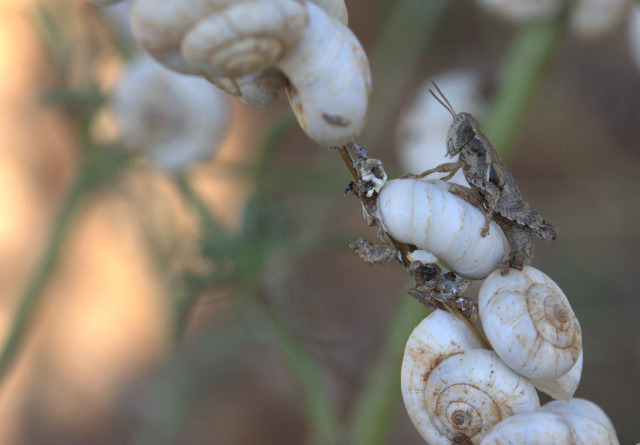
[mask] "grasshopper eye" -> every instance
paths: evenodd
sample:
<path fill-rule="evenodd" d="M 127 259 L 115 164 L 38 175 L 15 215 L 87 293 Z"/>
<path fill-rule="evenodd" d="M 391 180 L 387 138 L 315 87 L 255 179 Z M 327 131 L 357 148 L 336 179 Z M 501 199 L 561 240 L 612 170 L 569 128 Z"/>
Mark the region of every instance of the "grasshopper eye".
<path fill-rule="evenodd" d="M 471 124 L 467 122 L 463 122 L 459 129 L 459 135 L 460 139 L 464 141 L 465 143 L 469 141 L 474 138 L 475 134 L 475 130 Z"/>

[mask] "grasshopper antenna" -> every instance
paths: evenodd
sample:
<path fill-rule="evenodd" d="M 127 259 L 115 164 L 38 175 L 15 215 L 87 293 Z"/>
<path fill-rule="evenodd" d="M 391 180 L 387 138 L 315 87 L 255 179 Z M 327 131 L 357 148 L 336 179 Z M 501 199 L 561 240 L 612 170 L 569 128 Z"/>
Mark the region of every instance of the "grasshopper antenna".
<path fill-rule="evenodd" d="M 430 92 L 437 101 L 451 113 L 454 119 L 456 118 L 456 113 L 451 104 L 443 93 L 435 82 L 432 79 L 432 83 L 435 88 L 439 94 L 442 98 L 442 99 L 435 94 L 433 90 L 429 89 Z"/>

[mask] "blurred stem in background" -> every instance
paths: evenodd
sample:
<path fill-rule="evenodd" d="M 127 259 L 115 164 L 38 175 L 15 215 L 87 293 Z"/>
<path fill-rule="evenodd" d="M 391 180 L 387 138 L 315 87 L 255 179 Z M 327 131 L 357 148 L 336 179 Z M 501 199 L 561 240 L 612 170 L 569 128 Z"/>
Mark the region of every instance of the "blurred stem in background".
<path fill-rule="evenodd" d="M 525 120 L 526 114 L 534 101 L 544 76 L 544 71 L 553 57 L 566 29 L 568 22 L 565 11 L 550 19 L 523 26 L 514 40 L 504 61 L 497 88 L 485 119 L 482 124 L 484 132 L 503 159 L 508 156 L 509 149 L 520 131 Z"/>
<path fill-rule="evenodd" d="M 394 9 L 371 55 L 371 63 L 376 83 L 372 95 L 368 130 L 363 139 L 366 145 L 377 141 L 398 107 L 401 93 L 407 89 L 413 72 L 445 10 L 448 1 L 402 0 L 394 3 Z M 545 66 L 552 56 L 562 36 L 566 21 L 563 16 L 556 19 L 525 26 L 518 34 L 505 61 L 505 67 L 492 108 L 483 127 L 496 148 L 504 155 L 516 135 L 541 82 Z M 348 436 L 350 443 L 372 445 L 382 444 L 387 440 L 400 399 L 399 382 L 400 364 L 406 338 L 427 312 L 417 309 L 418 303 L 405 295 L 401 300 L 387 332 L 380 355 L 369 367 L 362 390 L 355 403 Z M 117 166 L 105 157 L 90 157 L 82 163 L 77 179 L 69 191 L 54 227 L 44 255 L 37 267 L 19 303 L 18 310 L 0 355 L 0 380 L 6 375 L 21 346 L 48 279 L 54 270 L 78 209 L 87 193 L 96 183 L 96 178 L 112 177 L 117 170 L 102 166 L 98 169 L 95 163 Z M 261 307 L 261 324 L 271 335 L 274 344 L 297 381 L 305 403 L 311 438 L 322 444 L 334 444 L 340 435 L 335 401 L 326 389 L 320 364 L 307 349 L 268 308 Z M 287 134 L 296 127 L 293 118 L 288 112 L 284 117 L 277 119 L 265 139 L 254 173 L 255 194 L 253 198 L 262 207 L 272 204 L 272 183 L 267 180 L 272 171 L 273 154 Z M 215 219 L 199 200 L 184 177 L 178 177 L 177 184 L 183 195 L 197 209 L 207 239 L 214 240 L 224 235 Z M 188 398 L 193 390 L 191 383 L 182 386 L 165 389 L 180 393 L 165 403 L 177 401 L 175 406 L 163 407 L 171 419 L 170 427 L 172 432 L 181 431 L 189 406 L 196 401 Z M 176 306 L 175 329 L 178 340 L 182 334 L 192 306 L 203 288 L 195 285 Z M 166 417 L 158 416 L 141 430 L 141 443 L 156 443 L 143 439 L 158 436 Z M 260 251 L 258 261 L 239 269 L 245 274 L 261 275 L 267 252 Z M 216 247 L 222 249 L 238 247 L 237 241 L 226 240 Z M 88 128 L 87 114 L 82 113 L 82 125 Z M 401 40 L 402 51 L 398 50 L 398 35 Z M 269 249 L 265 243 L 256 249 Z M 256 233 L 244 233 L 252 237 Z"/>
<path fill-rule="evenodd" d="M 4 343 L 0 357 L 0 382 L 4 382 L 4 379 L 15 359 L 19 349 L 23 344 L 27 331 L 30 326 L 45 286 L 49 278 L 55 270 L 64 245 L 79 209 L 91 186 L 92 179 L 82 167 L 76 179 L 67 192 L 63 203 L 53 227 L 43 255 L 27 284 L 24 292 L 18 301 L 18 307 Z"/>
<path fill-rule="evenodd" d="M 501 155 L 507 155 L 544 77 L 544 69 L 555 52 L 568 22 L 563 14 L 555 19 L 524 26 L 515 38 L 508 53 L 493 103 L 483 127 L 487 135 Z M 406 297 L 401 302 L 389 328 L 382 352 L 369 369 L 365 386 L 357 399 L 349 437 L 352 444 L 377 445 L 387 442 L 393 423 L 393 416 L 400 399 L 400 365 L 406 340 L 415 326 L 423 319 L 427 311 L 417 311 L 415 307 L 417 303 Z M 393 108 L 378 109 L 370 115 L 380 121 L 370 121 L 368 128 L 382 128 L 384 123 L 392 118 Z M 410 72 L 403 75 L 404 84 L 398 85 L 377 84 L 378 92 L 391 89 L 398 94 L 409 86 Z M 431 35 L 431 31 L 419 30 L 415 36 L 407 33 L 409 28 L 398 31 L 404 41 L 413 41 L 417 38 L 427 39 Z M 392 43 L 379 43 L 377 47 L 393 53 Z M 374 54 L 372 60 L 386 60 L 382 55 Z M 415 61 L 405 61 L 405 68 L 414 66 Z M 435 22 L 427 21 L 427 26 L 435 26 Z M 420 41 L 417 45 L 424 49 L 425 43 Z M 377 68 L 384 72 L 387 65 Z M 438 12 L 444 6 L 438 4 Z M 392 14 L 391 25 L 396 15 Z M 390 77 L 395 83 L 400 80 Z M 389 99 L 388 104 L 394 103 Z"/>
<path fill-rule="evenodd" d="M 363 146 L 372 147 L 389 128 L 389 122 L 394 121 L 393 117 L 399 106 L 403 93 L 406 89 L 416 68 L 420 62 L 430 39 L 439 24 L 449 0 L 399 0 L 390 3 L 394 6 L 377 42 L 374 46 L 369 57 L 373 81 L 373 88 L 369 102 L 368 123 L 360 141 Z"/>
<path fill-rule="evenodd" d="M 65 195 L 63 204 L 54 223 L 42 257 L 36 266 L 31 277 L 26 284 L 25 290 L 18 301 L 18 307 L 4 341 L 0 355 L 0 385 L 2 384 L 23 344 L 49 279 L 55 271 L 67 240 L 82 204 L 93 190 L 106 181 L 113 180 L 127 160 L 127 154 L 120 151 L 113 147 L 105 148 L 90 147 L 86 150 L 81 157 L 79 170 L 74 181 Z"/>

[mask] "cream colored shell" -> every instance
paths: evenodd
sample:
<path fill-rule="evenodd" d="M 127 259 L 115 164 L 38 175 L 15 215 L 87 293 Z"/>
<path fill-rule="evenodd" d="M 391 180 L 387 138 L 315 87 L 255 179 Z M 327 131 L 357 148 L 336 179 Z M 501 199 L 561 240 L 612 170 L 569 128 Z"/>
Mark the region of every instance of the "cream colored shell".
<path fill-rule="evenodd" d="M 268 106 L 278 98 L 287 83 L 286 77 L 276 69 L 270 68 L 263 71 L 233 78 L 227 77 L 208 78 L 208 80 L 219 88 L 236 97 L 239 101 L 248 106 L 256 108 L 263 108 Z"/>
<path fill-rule="evenodd" d="M 571 369 L 570 371 L 556 379 L 549 379 L 545 380 L 541 379 L 530 379 L 537 389 L 557 400 L 564 401 L 569 401 L 573 396 L 580 382 L 583 366 L 583 351 L 581 350 L 575 365 Z"/>
<path fill-rule="evenodd" d="M 640 4 L 634 3 L 630 9 L 628 23 L 628 41 L 632 58 L 637 69 L 640 70 Z"/>
<path fill-rule="evenodd" d="M 537 412 L 510 417 L 499 424 L 482 440 L 481 445 L 529 445 L 552 444 L 575 445 L 618 445 L 618 441 L 615 432 L 605 426 L 601 423 L 585 416 L 546 410 L 542 410 Z"/>
<path fill-rule="evenodd" d="M 489 12 L 497 14 L 510 21 L 518 23 L 539 19 L 551 16 L 559 12 L 563 2 L 562 0 L 478 0 L 478 3 Z"/>
<path fill-rule="evenodd" d="M 461 198 L 449 192 L 449 184 L 440 180 L 431 181 L 406 178 L 388 181 L 381 189 L 378 199 L 378 209 L 376 215 L 383 227 L 392 237 L 401 242 L 414 245 L 435 255 L 446 267 L 462 277 L 473 279 L 483 279 L 495 269 L 509 251 L 508 244 L 500 228 L 495 222 L 491 222 L 489 233 L 485 238 L 480 235 L 485 219 L 482 212 Z"/>
<path fill-rule="evenodd" d="M 602 408 L 588 400 L 580 398 L 574 398 L 567 402 L 561 401 L 553 401 L 546 404 L 542 407 L 542 411 L 566 413 L 583 416 L 591 419 L 600 423 L 615 433 L 615 429 L 611 421 Z"/>
<path fill-rule="evenodd" d="M 146 153 L 157 166 L 170 170 L 180 170 L 195 162 L 210 158 L 219 144 L 226 130 L 229 117 L 228 102 L 226 95 L 203 79 L 179 74 L 169 70 L 144 55 L 137 60 L 125 71 L 113 95 L 112 105 L 121 130 L 124 141 L 129 148 Z"/>
<path fill-rule="evenodd" d="M 496 424 L 504 418 L 518 413 L 531 412 L 539 408 L 538 397 L 532 384 L 512 371 L 502 363 L 494 352 L 480 349 L 480 343 L 464 323 L 445 311 L 436 310 L 418 325 L 407 342 L 401 372 L 401 386 L 406 409 L 415 426 L 426 441 L 432 445 L 449 444 L 456 435 L 465 434 L 476 444 Z"/>
<path fill-rule="evenodd" d="M 555 379 L 567 373 L 575 364 L 581 351 L 582 343 L 580 325 L 566 297 L 559 287 L 546 275 L 533 267 L 525 266 L 521 272 L 511 268 L 506 276 L 499 271 L 494 272 L 484 281 L 479 292 L 478 301 L 479 311 L 485 334 L 500 357 L 514 370 L 528 377 L 536 379 Z"/>
<path fill-rule="evenodd" d="M 237 77 L 257 72 L 272 66 L 292 47 L 299 42 L 307 25 L 307 16 L 302 4 L 293 0 L 248 0 L 237 2 L 205 17 L 192 24 L 180 42 L 180 52 L 187 65 L 195 72 L 203 74 L 208 77 L 216 77 L 220 76 Z"/>
<path fill-rule="evenodd" d="M 428 90 L 433 89 L 432 79 L 446 95 L 455 108 L 478 116 L 481 112 L 485 105 L 480 93 L 480 76 L 478 72 L 470 69 L 460 69 L 440 73 L 429 78 L 419 87 L 411 104 L 403 110 L 396 128 L 395 145 L 399 163 L 404 173 L 419 174 L 444 163 L 456 161 L 458 157 L 450 158 L 446 156 L 447 152 L 445 143 L 451 123 L 451 113 L 436 101 Z M 449 181 L 469 187 L 461 168 Z M 436 179 L 439 177 L 433 174 L 429 179 Z"/>
<path fill-rule="evenodd" d="M 595 39 L 602 36 L 620 24 L 627 15 L 631 2 L 628 0 L 577 0 L 572 3 L 573 7 L 570 16 L 570 25 L 573 32 L 577 35 L 584 38 Z"/>
<path fill-rule="evenodd" d="M 284 56 L 277 66 L 291 82 L 287 89 L 287 94 L 293 110 L 302 128 L 308 136 L 322 146 L 338 146 L 354 141 L 364 127 L 371 84 L 371 77 L 367 58 L 358 40 L 348 28 L 338 21 L 328 16 L 324 10 L 307 1 L 306 5 L 309 21 L 301 42 Z"/>
<path fill-rule="evenodd" d="M 348 25 L 348 12 L 344 0 L 308 0 L 322 8 L 329 16 L 339 21 L 345 25 Z"/>
<path fill-rule="evenodd" d="M 137 43 L 164 65 L 176 71 L 191 74 L 214 76 L 237 76 L 261 70 L 273 65 L 282 55 L 285 49 L 294 45 L 299 41 L 306 26 L 306 15 L 303 5 L 295 0 L 136 0 L 132 7 L 132 30 Z"/>

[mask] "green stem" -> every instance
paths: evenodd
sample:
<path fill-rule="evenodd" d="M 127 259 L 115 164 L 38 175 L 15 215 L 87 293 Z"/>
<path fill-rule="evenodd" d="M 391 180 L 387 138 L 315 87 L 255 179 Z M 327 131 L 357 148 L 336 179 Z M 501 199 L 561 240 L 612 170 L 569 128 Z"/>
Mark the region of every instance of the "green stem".
<path fill-rule="evenodd" d="M 292 132 L 298 125 L 294 115 L 291 111 L 287 110 L 274 118 L 271 123 L 267 132 L 264 136 L 263 141 L 260 146 L 257 163 L 255 165 L 253 176 L 255 187 L 255 192 L 256 198 L 260 201 L 268 194 L 267 185 L 269 178 L 273 173 L 272 166 L 274 159 L 274 154 L 286 136 Z"/>
<path fill-rule="evenodd" d="M 208 240 L 221 248 L 230 242 L 228 233 L 221 225 L 191 185 L 188 176 L 182 173 L 174 177 L 177 186 L 182 195 L 196 211 L 201 224 L 205 231 Z M 211 286 L 220 281 L 220 276 L 207 278 L 206 282 L 192 280 L 186 283 L 180 282 L 185 285 L 175 293 L 181 296 L 177 298 L 170 315 L 173 322 L 174 332 L 173 330 L 174 341 L 176 345 L 181 341 L 194 305 L 197 301 L 205 284 Z"/>
<path fill-rule="evenodd" d="M 371 146 L 380 140 L 381 135 L 388 130 L 388 122 L 392 121 L 402 97 L 416 69 L 448 3 L 448 0 L 399 0 L 394 3 L 394 8 L 371 54 L 370 60 L 371 70 L 374 75 L 368 115 L 368 125 L 360 141 L 365 146 Z"/>
<path fill-rule="evenodd" d="M 427 311 L 415 300 L 405 296 L 400 302 L 386 335 L 381 352 L 368 371 L 365 385 L 356 402 L 355 409 L 350 431 L 350 445 L 377 445 L 385 443 L 391 427 L 395 419 L 395 414 L 400 398 L 400 364 L 402 360 L 405 343 L 416 325 L 427 315 Z"/>
<path fill-rule="evenodd" d="M 500 155 L 505 155 L 509 146 L 520 131 L 527 112 L 530 108 L 544 76 L 545 68 L 554 55 L 566 28 L 567 22 L 565 14 L 561 14 L 552 19 L 531 24 L 523 27 L 513 43 L 505 60 L 500 83 L 482 128 L 494 147 Z"/>
<path fill-rule="evenodd" d="M 306 414 L 309 424 L 311 443 L 327 445 L 336 443 L 339 433 L 337 411 L 334 401 L 330 396 L 323 381 L 319 363 L 307 349 L 305 345 L 273 314 L 268 309 L 262 308 L 261 313 L 265 315 L 263 321 L 269 333 L 273 336 L 277 349 L 288 368 L 297 381 L 301 391 Z"/>
<path fill-rule="evenodd" d="M 53 228 L 45 251 L 19 301 L 19 305 L 0 355 L 0 382 L 2 382 L 10 370 L 20 348 L 25 339 L 27 330 L 33 318 L 47 281 L 54 271 L 60 257 L 63 245 L 69 233 L 76 215 L 91 185 L 92 181 L 86 170 L 82 170 L 68 192 Z"/>

